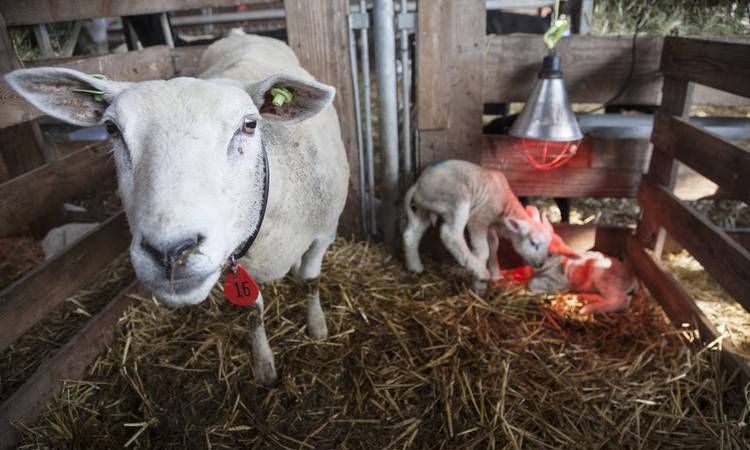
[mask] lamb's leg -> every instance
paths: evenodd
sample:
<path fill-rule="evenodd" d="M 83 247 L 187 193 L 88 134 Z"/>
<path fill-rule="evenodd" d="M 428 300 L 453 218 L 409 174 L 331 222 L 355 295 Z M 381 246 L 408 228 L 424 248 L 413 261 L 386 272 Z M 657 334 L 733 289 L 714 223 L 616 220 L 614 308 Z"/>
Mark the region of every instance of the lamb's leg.
<path fill-rule="evenodd" d="M 419 253 L 419 244 L 425 232 L 429 228 L 430 222 L 430 216 L 428 211 L 418 208 L 414 214 L 407 214 L 408 223 L 402 235 L 403 241 L 405 262 L 408 270 L 418 273 L 421 273 L 424 269 Z"/>
<path fill-rule="evenodd" d="M 464 238 L 464 230 L 468 221 L 469 217 L 470 206 L 468 202 L 464 202 L 457 205 L 452 213 L 443 215 L 444 222 L 440 233 L 442 242 L 460 265 L 468 269 L 472 274 L 475 279 L 484 280 L 489 279 L 489 272 L 486 267 L 486 262 L 482 263 L 470 250 Z"/>
<path fill-rule="evenodd" d="M 498 254 L 499 244 L 499 237 L 496 230 L 490 226 L 487 233 L 487 238 L 490 250 L 488 268 L 490 272 L 491 280 L 495 281 L 501 279 L 501 274 L 499 264 Z"/>
<path fill-rule="evenodd" d="M 264 326 L 264 303 L 262 294 L 261 293 L 253 306 L 254 310 L 251 313 L 251 323 L 250 325 L 255 376 L 257 383 L 267 386 L 276 382 L 277 378 L 273 354 L 269 345 Z"/>
<path fill-rule="evenodd" d="M 578 294 L 579 298 L 584 300 L 588 303 L 580 309 L 579 314 L 591 314 L 621 311 L 629 305 L 629 297 L 624 293 L 619 293 L 615 295 L 602 296 L 598 294 L 589 293 L 587 294 Z"/>
<path fill-rule="evenodd" d="M 307 251 L 303 256 L 299 268 L 294 274 L 296 278 L 303 286 L 306 292 L 308 306 L 307 313 L 307 332 L 309 336 L 315 339 L 326 339 L 328 332 L 325 317 L 320 303 L 319 288 L 319 279 L 321 271 L 322 260 L 326 250 L 335 238 L 335 232 L 329 235 L 315 240 Z"/>
<path fill-rule="evenodd" d="M 470 224 L 468 228 L 473 254 L 485 270 L 485 271 L 480 274 L 487 277 L 474 277 L 473 284 L 473 289 L 480 294 L 486 291 L 490 274 L 487 270 L 488 263 L 488 259 L 490 256 L 490 248 L 488 240 L 488 226 Z"/>

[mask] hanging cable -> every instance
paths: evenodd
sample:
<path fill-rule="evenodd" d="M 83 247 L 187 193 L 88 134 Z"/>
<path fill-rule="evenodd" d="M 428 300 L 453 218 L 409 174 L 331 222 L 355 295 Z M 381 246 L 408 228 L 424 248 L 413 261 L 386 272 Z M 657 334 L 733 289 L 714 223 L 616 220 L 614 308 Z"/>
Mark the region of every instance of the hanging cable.
<path fill-rule="evenodd" d="M 644 5 L 639 12 L 638 18 L 636 20 L 634 32 L 632 37 L 631 50 L 631 58 L 629 72 L 624 82 L 621 86 L 617 93 L 601 105 L 591 110 L 581 113 L 582 114 L 590 114 L 596 112 L 609 106 L 615 101 L 623 95 L 628 88 L 633 78 L 636 60 L 637 48 L 637 38 L 640 31 L 646 20 L 646 12 L 649 7 L 651 2 L 650 0 L 646 0 Z"/>

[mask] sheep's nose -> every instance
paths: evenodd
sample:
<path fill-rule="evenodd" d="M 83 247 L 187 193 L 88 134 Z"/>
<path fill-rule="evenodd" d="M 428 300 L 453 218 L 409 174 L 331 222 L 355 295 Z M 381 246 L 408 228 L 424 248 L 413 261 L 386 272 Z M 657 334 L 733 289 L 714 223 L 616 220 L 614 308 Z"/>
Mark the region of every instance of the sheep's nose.
<path fill-rule="evenodd" d="M 144 238 L 141 241 L 141 248 L 155 261 L 161 266 L 170 269 L 173 264 L 182 256 L 186 253 L 198 247 L 204 241 L 204 237 L 199 234 L 194 237 L 181 240 L 162 246 L 158 246 L 153 244 Z"/>

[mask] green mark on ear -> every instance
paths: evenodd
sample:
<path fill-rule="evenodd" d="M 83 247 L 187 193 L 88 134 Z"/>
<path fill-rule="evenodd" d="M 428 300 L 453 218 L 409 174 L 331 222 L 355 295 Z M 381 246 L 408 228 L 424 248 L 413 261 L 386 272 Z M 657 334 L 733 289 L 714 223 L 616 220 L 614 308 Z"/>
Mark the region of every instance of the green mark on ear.
<path fill-rule="evenodd" d="M 273 98 L 272 101 L 273 105 L 280 107 L 284 105 L 293 101 L 293 94 L 288 89 L 281 87 L 276 86 L 272 88 L 270 92 Z"/>
<path fill-rule="evenodd" d="M 73 92 L 77 92 L 89 94 L 93 95 L 95 101 L 100 102 L 104 101 L 104 92 L 100 90 L 94 89 L 72 89 Z M 107 79 L 105 75 L 101 74 L 91 74 L 92 77 L 98 79 L 103 80 Z"/>

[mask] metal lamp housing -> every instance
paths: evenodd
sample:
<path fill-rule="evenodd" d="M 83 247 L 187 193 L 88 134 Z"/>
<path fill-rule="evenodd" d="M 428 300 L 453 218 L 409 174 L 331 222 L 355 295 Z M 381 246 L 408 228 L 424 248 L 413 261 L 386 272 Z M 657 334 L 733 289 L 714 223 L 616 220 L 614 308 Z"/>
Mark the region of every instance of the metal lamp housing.
<path fill-rule="evenodd" d="M 539 74 L 539 78 L 530 97 L 509 131 L 510 135 L 515 137 L 542 141 L 561 142 L 580 141 L 583 136 L 575 115 L 571 107 L 564 84 L 560 67 L 560 59 L 555 53 L 544 57 L 542 69 Z"/>

